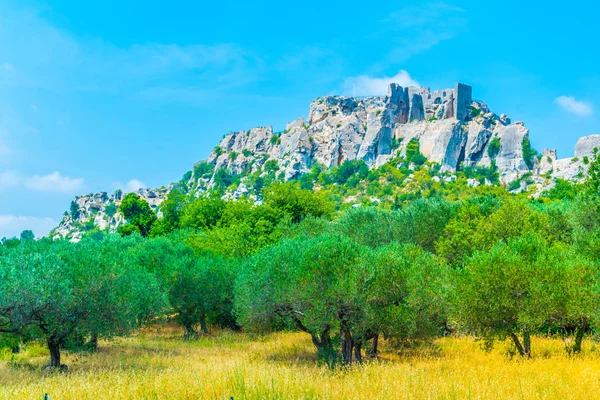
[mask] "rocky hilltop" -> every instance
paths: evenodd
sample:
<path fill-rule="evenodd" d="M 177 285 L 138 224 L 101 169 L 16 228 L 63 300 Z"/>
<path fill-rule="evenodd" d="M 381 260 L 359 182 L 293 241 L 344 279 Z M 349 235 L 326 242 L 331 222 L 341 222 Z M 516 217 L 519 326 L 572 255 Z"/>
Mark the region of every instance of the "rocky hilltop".
<path fill-rule="evenodd" d="M 506 185 L 528 175 L 529 183 L 538 185 L 540 191 L 552 187 L 555 179 L 578 180 L 585 176 L 589 159 L 595 147 L 600 147 L 600 134 L 583 137 L 575 144 L 575 157 L 559 159 L 555 150 L 544 150 L 541 155 L 531 148 L 528 130 L 520 120 L 514 122 L 505 114 L 498 115 L 491 111 L 485 103 L 472 99 L 472 87 L 458 82 L 454 88 L 432 91 L 428 88 L 402 87 L 396 84 L 390 84 L 387 96 L 369 97 L 326 96 L 315 99 L 310 105 L 308 119 L 299 118 L 287 125 L 285 131 L 275 133 L 272 127 L 259 127 L 227 134 L 206 160 L 199 163 L 211 167 L 201 176 L 188 173 L 183 183 L 186 189 L 193 188 L 195 196 L 212 188 L 220 170 L 236 175 L 261 173 L 269 163 L 276 162 L 282 178 L 289 180 L 308 172 L 316 163 L 328 168 L 338 166 L 346 161 L 362 160 L 371 168 L 376 168 L 399 156 L 404 156 L 411 143 L 418 143 L 419 152 L 430 162 L 440 164 L 442 171 L 451 173 L 466 167 L 497 168 L 500 183 Z M 51 234 L 52 238 L 66 237 L 76 240 L 84 233 L 84 226 L 95 226 L 102 230 L 114 231 L 124 220 L 116 210 L 120 202 L 120 193 L 110 196 L 105 193 L 78 197 L 58 227 Z M 138 192 L 158 213 L 160 204 L 174 185 L 157 190 L 143 189 Z M 226 193 L 225 197 L 236 197 L 247 192 L 243 180 L 234 193 Z M 523 183 L 518 190 L 526 189 Z"/>

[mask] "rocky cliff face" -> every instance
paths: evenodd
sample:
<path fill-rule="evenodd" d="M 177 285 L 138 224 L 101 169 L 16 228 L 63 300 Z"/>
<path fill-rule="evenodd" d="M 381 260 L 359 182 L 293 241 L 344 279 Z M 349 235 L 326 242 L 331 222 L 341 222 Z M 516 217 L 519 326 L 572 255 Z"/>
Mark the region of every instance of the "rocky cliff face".
<path fill-rule="evenodd" d="M 261 127 L 227 134 L 206 160 L 213 168 L 213 173 L 208 176 L 190 178 L 191 187 L 208 189 L 212 187 L 217 170 L 225 169 L 234 174 L 245 174 L 260 171 L 270 160 L 275 160 L 287 181 L 307 172 L 317 163 L 325 167 L 337 166 L 345 161 L 364 160 L 371 169 L 380 166 L 397 156 L 404 156 L 410 143 L 418 143 L 419 150 L 429 161 L 440 164 L 443 170 L 452 172 L 464 167 L 496 167 L 502 184 L 509 184 L 527 175 L 543 190 L 553 186 L 553 178 L 570 179 L 582 179 L 586 174 L 588 161 L 595 147 L 600 147 L 600 134 L 580 138 L 575 148 L 575 157 L 571 159 L 557 159 L 556 150 L 544 150 L 540 156 L 529 147 L 529 131 L 522 122 L 513 122 L 504 114 L 498 115 L 491 111 L 485 103 L 473 100 L 471 86 L 458 83 L 454 88 L 432 91 L 426 88 L 404 88 L 392 83 L 386 96 L 357 98 L 342 96 L 319 97 L 311 103 L 307 119 L 300 118 L 288 124 L 284 132 L 274 132 L 272 127 Z M 59 227 L 52 232 L 53 237 L 67 237 L 77 240 L 90 226 L 113 231 L 124 222 L 122 216 L 113 212 L 120 202 L 119 196 L 100 193 L 76 198 L 80 213 L 66 214 Z M 159 190 L 143 189 L 138 192 L 156 210 L 173 185 Z M 243 181 L 237 190 L 244 193 Z M 520 190 L 525 189 L 522 181 Z"/>
<path fill-rule="evenodd" d="M 499 170 L 501 183 L 507 184 L 528 173 L 547 174 L 566 179 L 575 179 L 586 167 L 569 159 L 557 160 L 555 152 L 547 151 L 541 160 L 532 153 L 530 160 L 526 160 L 523 145 L 529 138 L 529 131 L 522 122 L 513 122 L 504 114 L 497 116 L 484 103 L 472 100 L 470 86 L 458 84 L 453 88 L 433 92 L 428 89 L 404 88 L 392 83 L 387 96 L 359 98 L 336 96 L 321 97 L 311 103 L 307 121 L 300 118 L 288 124 L 284 132 L 275 133 L 270 126 L 227 134 L 207 160 L 217 169 L 226 168 L 235 173 L 242 173 L 251 165 L 254 172 L 270 160 L 277 160 L 288 180 L 306 172 L 316 163 L 329 167 L 337 166 L 347 160 L 363 159 L 370 167 L 380 166 L 398 154 L 404 155 L 411 140 L 418 141 L 421 153 L 430 161 L 441 164 L 444 169 L 454 171 L 462 166 L 477 166 L 490 167 L 493 163 Z M 598 144 L 597 134 L 580 139 L 576 147 L 576 154 L 591 153 L 591 149 Z"/>
<path fill-rule="evenodd" d="M 117 228 L 126 222 L 118 208 L 124 195 L 122 191 L 118 190 L 113 194 L 109 195 L 105 192 L 81 196 L 77 196 L 73 201 L 72 212 L 65 212 L 63 219 L 58 226 L 48 235 L 54 239 L 67 238 L 73 241 L 79 241 L 85 233 L 97 228 L 102 231 L 107 230 L 112 233 L 116 232 Z M 174 185 L 169 185 L 168 187 L 157 189 L 139 189 L 136 193 L 141 197 L 147 201 L 151 208 L 160 215 L 159 207 Z"/>

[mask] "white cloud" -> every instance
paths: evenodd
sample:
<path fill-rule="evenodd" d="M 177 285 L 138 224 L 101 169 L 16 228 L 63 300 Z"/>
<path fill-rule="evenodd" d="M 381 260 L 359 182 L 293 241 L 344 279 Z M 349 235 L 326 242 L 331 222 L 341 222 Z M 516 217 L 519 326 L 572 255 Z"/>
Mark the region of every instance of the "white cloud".
<path fill-rule="evenodd" d="M 343 84 L 344 93 L 348 95 L 365 96 L 382 96 L 387 94 L 389 83 L 396 83 L 403 87 L 408 87 L 413 86 L 420 87 L 420 83 L 413 79 L 406 70 L 402 70 L 392 77 L 385 77 L 379 78 L 363 75 L 347 78 Z"/>
<path fill-rule="evenodd" d="M 124 190 L 128 192 L 134 192 L 140 189 L 141 188 L 145 188 L 146 186 L 144 183 L 136 179 L 131 180 L 126 183 Z"/>
<path fill-rule="evenodd" d="M 62 176 L 58 171 L 44 176 L 35 175 L 31 176 L 25 176 L 17 172 L 11 171 L 6 171 L 4 172 L 0 172 L 0 190 L 13 187 L 21 186 L 33 190 L 45 192 L 72 193 L 77 191 L 84 185 L 84 178 L 72 178 Z"/>
<path fill-rule="evenodd" d="M 582 101 L 577 100 L 572 96 L 561 96 L 555 99 L 555 103 L 568 112 L 574 114 L 578 116 L 591 116 L 593 113 L 593 107 L 590 103 Z"/>
<path fill-rule="evenodd" d="M 51 230 L 59 224 L 56 221 L 49 217 L 43 218 L 28 216 L 0 215 L 0 238 L 5 237 L 9 238 L 14 237 L 18 237 L 23 230 L 32 230 L 38 238 L 46 235 Z"/>
<path fill-rule="evenodd" d="M 138 190 L 142 188 L 146 188 L 147 186 L 142 182 L 136 179 L 132 179 L 127 182 L 128 183 L 123 184 L 122 182 L 113 182 L 112 186 L 116 189 L 120 189 L 127 193 L 130 192 L 135 192 Z"/>
<path fill-rule="evenodd" d="M 60 172 L 55 172 L 42 176 L 36 175 L 26 178 L 24 182 L 25 187 L 35 190 L 47 192 L 63 192 L 65 193 L 74 192 L 81 188 L 84 182 L 83 178 L 73 178 L 61 176 Z"/>

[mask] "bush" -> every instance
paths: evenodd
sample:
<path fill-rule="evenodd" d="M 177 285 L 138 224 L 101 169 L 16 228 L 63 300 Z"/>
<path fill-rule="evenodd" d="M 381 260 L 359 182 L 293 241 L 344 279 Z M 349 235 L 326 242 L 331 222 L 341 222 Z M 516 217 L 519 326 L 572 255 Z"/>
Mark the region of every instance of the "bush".
<path fill-rule="evenodd" d="M 500 139 L 496 137 L 490 141 L 487 152 L 489 157 L 493 160 L 499 154 L 501 145 L 500 140 Z"/>
<path fill-rule="evenodd" d="M 271 145 L 275 146 L 280 144 L 281 142 L 281 135 L 277 134 L 273 134 L 270 139 L 270 141 Z"/>
<path fill-rule="evenodd" d="M 536 150 L 532 148 L 530 140 L 528 137 L 524 137 L 522 141 L 522 155 L 524 160 L 526 164 L 529 169 L 533 169 L 535 162 L 536 158 L 540 157 Z"/>
<path fill-rule="evenodd" d="M 200 162 L 194 166 L 194 170 L 193 174 L 195 179 L 199 179 L 201 178 L 208 179 L 212 176 L 214 172 L 214 168 L 212 165 L 207 162 Z"/>

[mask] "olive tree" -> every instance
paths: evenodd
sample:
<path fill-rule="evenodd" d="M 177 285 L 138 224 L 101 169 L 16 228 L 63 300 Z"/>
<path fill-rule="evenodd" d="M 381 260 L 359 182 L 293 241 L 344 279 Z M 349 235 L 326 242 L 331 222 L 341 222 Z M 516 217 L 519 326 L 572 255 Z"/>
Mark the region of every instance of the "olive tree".
<path fill-rule="evenodd" d="M 376 355 L 378 335 L 382 333 L 384 337 L 402 340 L 420 339 L 425 340 L 435 337 L 442 331 L 446 316 L 447 301 L 450 287 L 448 266 L 433 255 L 414 245 L 391 244 L 371 252 L 364 260 L 360 271 L 361 283 L 360 291 L 366 294 L 365 303 L 365 318 L 361 321 L 364 340 L 375 334 L 371 355 Z M 360 359 L 361 340 L 356 339 L 355 355 Z"/>
<path fill-rule="evenodd" d="M 527 358 L 531 357 L 531 334 L 536 332 L 549 320 L 556 309 L 557 284 L 562 278 L 560 250 L 556 247 L 549 250 L 545 241 L 538 236 L 528 235 L 518 239 L 509 239 L 507 243 L 499 242 L 488 251 L 477 251 L 466 263 L 465 267 L 456 271 L 456 278 L 453 302 L 455 319 L 464 330 L 478 335 L 483 338 L 491 345 L 494 339 L 512 339 L 520 355 Z"/>
<path fill-rule="evenodd" d="M 148 270 L 156 273 L 163 289 L 168 295 L 170 305 L 175 315 L 175 320 L 185 328 L 184 338 L 191 339 L 197 335 L 196 328 L 199 324 L 202 333 L 208 333 L 208 322 L 218 323 L 223 326 L 234 327 L 234 319 L 232 314 L 234 273 L 230 265 L 220 258 L 214 257 L 199 257 L 194 254 L 193 250 L 182 242 L 183 236 L 169 236 L 147 240 L 139 246 L 133 250 L 137 262 Z"/>
<path fill-rule="evenodd" d="M 102 242 L 85 241 L 75 244 L 60 241 L 55 243 L 27 243 L 14 249 L 0 259 L 0 332 L 8 332 L 45 340 L 50 353 L 49 368 L 65 368 L 61 363 L 61 348 L 74 333 L 107 336 L 125 333 L 138 326 L 141 319 L 159 312 L 164 304 L 154 276 L 132 264 L 123 264 L 117 258 L 102 256 Z"/>
<path fill-rule="evenodd" d="M 278 326 L 291 326 L 309 334 L 319 356 L 329 361 L 335 359 L 335 351 L 333 337 L 339 332 L 342 345 L 343 361 L 348 362 L 352 360 L 351 329 L 354 320 L 359 319 L 362 311 L 358 306 L 357 297 L 361 295 L 355 282 L 357 268 L 362 252 L 365 248 L 346 238 L 332 235 L 321 235 L 311 239 L 298 238 L 294 240 L 286 240 L 276 246 L 264 249 L 248 261 L 239 275 L 236 285 L 236 308 L 239 324 L 251 329 L 268 329 Z"/>
<path fill-rule="evenodd" d="M 345 236 L 325 234 L 308 239 L 300 237 L 262 251 L 248 261 L 239 276 L 236 286 L 236 308 L 240 324 L 245 327 L 267 329 L 287 324 L 310 334 L 318 355 L 332 361 L 338 349 L 333 344 L 340 342 L 341 361 L 346 364 L 362 360 L 362 346 L 382 332 L 387 337 L 405 338 L 428 337 L 439 330 L 447 283 L 445 268 L 430 254 L 415 246 L 394 244 L 374 250 L 358 244 Z"/>

